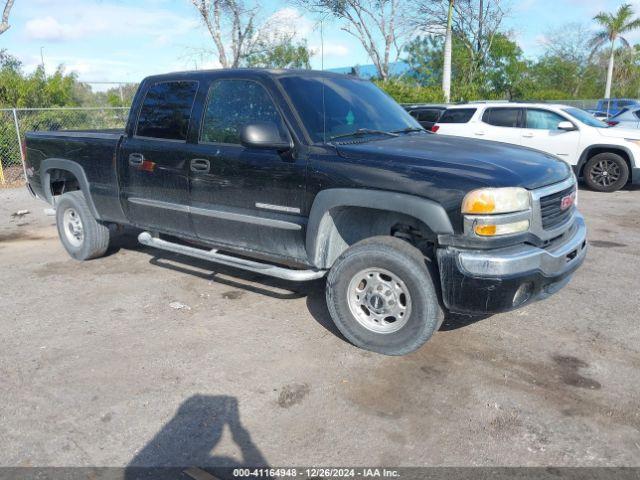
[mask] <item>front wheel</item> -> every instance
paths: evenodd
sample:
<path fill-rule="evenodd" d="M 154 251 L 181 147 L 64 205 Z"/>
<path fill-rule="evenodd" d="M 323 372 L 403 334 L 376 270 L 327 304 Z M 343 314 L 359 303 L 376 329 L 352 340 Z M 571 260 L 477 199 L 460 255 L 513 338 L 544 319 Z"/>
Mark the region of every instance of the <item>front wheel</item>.
<path fill-rule="evenodd" d="M 625 186 L 629 177 L 629 169 L 627 164 L 621 156 L 613 153 L 602 153 L 592 157 L 586 164 L 584 168 L 584 178 L 587 185 L 594 190 L 604 192 L 613 192 L 618 190 Z"/>
<path fill-rule="evenodd" d="M 374 237 L 360 242 L 347 249 L 334 264 L 327 278 L 326 295 L 328 309 L 337 327 L 346 338 L 358 347 L 387 355 L 402 355 L 415 351 L 427 341 L 442 323 L 443 314 L 432 278 L 421 252 L 405 241 L 391 237 Z"/>
<path fill-rule="evenodd" d="M 72 191 L 62 195 L 56 203 L 56 222 L 60 240 L 70 256 L 77 260 L 86 260 L 102 256 L 108 250 L 110 235 L 109 228 L 95 219 L 89 208 L 81 191 Z"/>

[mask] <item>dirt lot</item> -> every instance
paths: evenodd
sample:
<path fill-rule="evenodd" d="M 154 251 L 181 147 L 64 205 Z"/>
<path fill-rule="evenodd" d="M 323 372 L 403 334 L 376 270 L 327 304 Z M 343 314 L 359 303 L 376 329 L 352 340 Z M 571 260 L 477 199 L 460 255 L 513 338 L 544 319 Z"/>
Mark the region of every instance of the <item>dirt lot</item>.
<path fill-rule="evenodd" d="M 371 465 L 404 466 L 435 465 L 617 465 L 640 466 L 640 214 L 640 189 L 604 195 L 582 190 L 579 203 L 589 225 L 591 246 L 587 261 L 566 289 L 551 299 L 516 312 L 473 321 L 465 317 L 451 317 L 425 347 L 408 357 L 392 358 L 365 352 L 350 345 L 334 330 L 324 304 L 322 282 L 296 286 L 138 247 L 130 236 L 121 237 L 111 256 L 81 264 L 68 258 L 57 238 L 52 217 L 44 215 L 45 204 L 30 198 L 24 189 L 0 189 L 0 330 L 3 334 L 0 349 L 0 465 L 22 466 L 123 465 Z M 21 217 L 11 215 L 24 208 L 31 212 Z M 178 301 L 186 307 L 171 308 Z"/>

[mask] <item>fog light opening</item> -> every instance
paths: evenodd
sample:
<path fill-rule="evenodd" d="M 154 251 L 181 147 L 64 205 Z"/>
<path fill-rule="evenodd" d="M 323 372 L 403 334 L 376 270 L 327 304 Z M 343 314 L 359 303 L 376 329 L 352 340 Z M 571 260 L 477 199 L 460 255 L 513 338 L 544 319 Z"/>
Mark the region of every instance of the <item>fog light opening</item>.
<path fill-rule="evenodd" d="M 530 281 L 521 285 L 516 292 L 513 298 L 513 302 L 512 303 L 513 307 L 517 307 L 523 304 L 528 301 L 531 297 L 533 290 L 533 285 Z"/>

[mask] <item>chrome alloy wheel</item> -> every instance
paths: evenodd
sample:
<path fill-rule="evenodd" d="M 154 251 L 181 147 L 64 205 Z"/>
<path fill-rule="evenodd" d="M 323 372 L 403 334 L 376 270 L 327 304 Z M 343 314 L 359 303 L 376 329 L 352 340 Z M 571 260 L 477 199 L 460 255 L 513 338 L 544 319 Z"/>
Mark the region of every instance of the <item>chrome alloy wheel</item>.
<path fill-rule="evenodd" d="M 603 187 L 608 187 L 619 180 L 621 174 L 620 169 L 616 162 L 606 159 L 600 161 L 592 167 L 590 175 L 593 182 Z"/>
<path fill-rule="evenodd" d="M 407 286 L 398 276 L 386 270 L 379 268 L 370 268 L 361 271 L 354 276 L 349 283 L 347 295 L 350 311 L 360 324 L 367 329 L 375 333 L 388 334 L 398 331 L 406 324 L 411 313 L 411 298 Z"/>
<path fill-rule="evenodd" d="M 64 211 L 63 218 L 63 229 L 66 238 L 71 245 L 75 247 L 80 247 L 84 240 L 84 233 L 82 221 L 77 211 L 73 208 L 68 208 Z"/>

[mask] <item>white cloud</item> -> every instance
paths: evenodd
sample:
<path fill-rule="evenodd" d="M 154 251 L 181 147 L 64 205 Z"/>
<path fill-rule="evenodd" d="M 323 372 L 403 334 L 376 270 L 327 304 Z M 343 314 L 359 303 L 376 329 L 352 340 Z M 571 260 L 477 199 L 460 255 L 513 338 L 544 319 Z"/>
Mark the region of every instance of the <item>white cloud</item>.
<path fill-rule="evenodd" d="M 352 52 L 346 45 L 338 43 L 326 42 L 325 41 L 323 50 L 320 45 L 315 45 L 310 48 L 314 55 L 319 56 L 323 52 L 325 57 L 345 57 L 349 56 Z"/>
<path fill-rule="evenodd" d="M 199 25 L 195 17 L 182 17 L 169 10 L 154 5 L 148 6 L 131 6 L 124 3 L 111 3 L 91 1 L 69 2 L 62 0 L 51 0 L 46 6 L 33 10 L 33 16 L 25 23 L 25 33 L 28 39 L 35 40 L 62 41 L 82 39 L 92 37 L 103 37 L 107 35 L 141 35 L 160 45 L 167 45 L 175 37 L 187 34 Z M 51 13 L 45 16 L 38 15 L 43 9 Z"/>
<path fill-rule="evenodd" d="M 56 19 L 50 16 L 34 18 L 26 22 L 25 29 L 27 35 L 29 39 L 55 41 L 73 39 L 78 37 L 80 33 L 78 30 L 66 25 L 62 24 Z"/>

